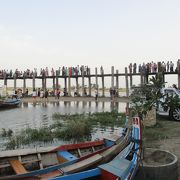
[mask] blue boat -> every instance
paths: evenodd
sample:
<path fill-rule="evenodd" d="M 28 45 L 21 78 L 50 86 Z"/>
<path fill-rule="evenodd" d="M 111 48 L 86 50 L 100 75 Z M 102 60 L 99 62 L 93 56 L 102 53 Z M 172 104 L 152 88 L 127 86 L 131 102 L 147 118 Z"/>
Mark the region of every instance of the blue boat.
<path fill-rule="evenodd" d="M 20 105 L 21 101 L 21 99 L 5 99 L 1 101 L 0 102 L 0 108 L 9 108 L 18 107 L 16 106 Z"/>

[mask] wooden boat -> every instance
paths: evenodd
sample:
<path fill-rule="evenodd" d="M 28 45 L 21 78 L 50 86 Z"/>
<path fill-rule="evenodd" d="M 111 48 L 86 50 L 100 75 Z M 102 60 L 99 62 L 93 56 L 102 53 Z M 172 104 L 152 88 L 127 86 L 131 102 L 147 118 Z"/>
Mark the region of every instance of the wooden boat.
<path fill-rule="evenodd" d="M 49 179 L 51 178 L 60 176 L 61 177 L 66 177 L 67 174 L 75 174 L 78 172 L 82 172 L 82 171 L 96 167 L 101 164 L 108 162 L 111 160 L 128 145 L 130 140 L 131 134 L 131 126 L 126 126 L 122 136 L 120 137 L 115 135 L 109 138 L 108 140 L 115 142 L 115 144 L 107 149 L 103 151 L 97 153 L 92 156 L 82 159 L 79 161 L 67 166 L 62 166 L 62 167 L 58 169 L 54 169 L 53 171 L 46 172 L 42 174 L 37 174 L 39 175 L 35 177 L 37 177 L 40 179 Z"/>
<path fill-rule="evenodd" d="M 118 180 L 122 179 L 123 180 L 127 180 L 134 179 L 136 172 L 137 172 L 140 161 L 141 153 L 141 144 L 142 140 L 141 129 L 141 123 L 140 118 L 136 117 L 134 118 L 133 119 L 133 126 L 131 143 L 122 151 L 111 161 L 108 163 L 103 164 L 94 169 L 91 169 L 87 171 L 83 171 L 78 173 L 68 174 L 67 175 L 53 178 L 50 179 L 53 180 L 75 180 L 86 179 L 91 180 L 89 179 L 114 180 Z"/>
<path fill-rule="evenodd" d="M 74 164 L 73 168 L 74 167 L 79 168 L 78 165 L 79 162 L 83 162 L 90 158 L 96 159 L 100 153 L 106 152 L 108 157 L 108 150 L 116 146 L 119 141 L 120 136 L 114 136 L 101 140 L 89 142 L 80 143 L 76 144 L 70 144 L 64 145 L 54 148 L 48 148 L 30 149 L 3 151 L 0 154 L 0 179 L 18 179 L 23 178 L 33 177 L 33 179 L 37 178 L 41 178 L 55 176 L 61 172 L 59 169 L 70 167 Z M 85 166 L 87 167 L 92 164 L 89 163 Z M 93 164 L 97 163 L 94 160 Z"/>
<path fill-rule="evenodd" d="M 9 108 L 16 107 L 21 103 L 21 99 L 6 99 L 1 101 L 0 102 L 0 108 Z"/>

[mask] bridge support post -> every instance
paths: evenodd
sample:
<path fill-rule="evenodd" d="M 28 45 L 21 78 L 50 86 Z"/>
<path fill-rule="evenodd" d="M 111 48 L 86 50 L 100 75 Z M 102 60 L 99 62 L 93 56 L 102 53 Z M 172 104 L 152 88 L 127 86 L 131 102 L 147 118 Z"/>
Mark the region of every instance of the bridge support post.
<path fill-rule="evenodd" d="M 128 71 L 126 66 L 125 71 L 125 75 L 126 89 L 126 96 L 129 97 L 129 89 L 128 76 Z"/>
<path fill-rule="evenodd" d="M 47 86 L 47 79 L 45 75 L 44 82 L 44 88 L 46 92 Z"/>
<path fill-rule="evenodd" d="M 53 77 L 53 93 L 54 93 L 56 88 L 55 81 L 55 77 Z"/>
<path fill-rule="evenodd" d="M 78 96 L 79 94 L 79 86 L 78 81 L 78 77 L 76 77 L 76 90 Z"/>
<path fill-rule="evenodd" d="M 105 91 L 104 78 L 104 70 L 103 68 L 101 74 L 102 72 L 101 76 L 102 74 L 102 96 L 105 97 Z"/>
<path fill-rule="evenodd" d="M 89 89 L 89 93 L 88 93 L 90 97 L 91 95 L 91 72 L 89 67 L 88 81 L 89 86 L 88 84 Z"/>
<path fill-rule="evenodd" d="M 25 95 L 26 89 L 26 75 L 24 73 L 23 80 L 23 92 Z"/>
<path fill-rule="evenodd" d="M 116 85 L 117 95 L 116 93 L 117 97 L 119 97 L 119 75 L 118 77 L 119 72 L 120 71 L 116 70 Z"/>
<path fill-rule="evenodd" d="M 43 92 L 45 92 L 45 88 L 44 81 L 44 76 L 42 76 L 42 88 Z"/>
<path fill-rule="evenodd" d="M 98 79 L 98 77 L 97 66 L 95 69 L 95 79 L 97 92 L 98 94 L 99 92 Z"/>
<path fill-rule="evenodd" d="M 130 73 L 130 88 L 132 88 L 133 82 L 132 73 Z"/>
<path fill-rule="evenodd" d="M 17 86 L 16 82 L 17 82 L 16 74 L 14 74 L 14 90 L 16 90 Z"/>
<path fill-rule="evenodd" d="M 65 75 L 64 80 L 64 85 L 65 91 L 67 94 L 67 77 Z"/>
<path fill-rule="evenodd" d="M 86 95 L 84 93 L 84 83 L 85 85 L 84 80 L 84 66 L 82 66 L 82 96 Z"/>
<path fill-rule="evenodd" d="M 111 75 L 112 73 L 111 80 L 111 87 L 114 88 L 114 66 L 112 66 L 111 69 Z"/>
<path fill-rule="evenodd" d="M 57 71 L 56 69 L 56 89 L 60 88 L 59 87 L 58 79 L 59 73 L 58 69 Z"/>
<path fill-rule="evenodd" d="M 70 74 L 69 72 L 68 81 L 68 96 L 71 96 L 71 81 Z"/>
<path fill-rule="evenodd" d="M 32 86 L 33 84 L 33 91 L 35 88 L 35 73 L 33 73 Z"/>
<path fill-rule="evenodd" d="M 7 75 L 5 71 L 3 77 L 4 75 L 4 85 L 7 86 Z"/>

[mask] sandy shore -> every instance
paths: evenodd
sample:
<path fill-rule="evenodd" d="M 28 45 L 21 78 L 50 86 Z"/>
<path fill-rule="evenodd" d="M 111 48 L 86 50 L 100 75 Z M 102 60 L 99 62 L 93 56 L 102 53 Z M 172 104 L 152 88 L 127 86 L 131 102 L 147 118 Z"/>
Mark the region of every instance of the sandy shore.
<path fill-rule="evenodd" d="M 46 102 L 44 101 L 48 102 L 52 102 L 65 101 L 95 101 L 95 98 L 93 97 L 60 97 L 59 99 L 55 99 L 55 97 L 48 97 L 48 99 L 47 100 L 43 99 L 45 98 L 41 99 L 38 97 L 35 99 L 34 99 L 31 97 L 24 97 L 26 98 L 22 98 L 22 102 Z M 129 98 L 125 97 L 119 97 L 117 98 L 116 98 L 112 101 L 117 102 L 130 102 Z M 100 102 L 111 102 L 112 100 L 111 101 L 110 97 L 99 97 L 97 101 Z"/>

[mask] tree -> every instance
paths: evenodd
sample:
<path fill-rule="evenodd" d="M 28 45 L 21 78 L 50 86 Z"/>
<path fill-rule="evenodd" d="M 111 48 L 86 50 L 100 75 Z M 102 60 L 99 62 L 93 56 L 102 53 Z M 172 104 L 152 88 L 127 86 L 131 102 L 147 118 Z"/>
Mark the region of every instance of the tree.
<path fill-rule="evenodd" d="M 131 99 L 132 115 L 137 115 L 143 120 L 144 117 L 146 116 L 147 112 L 157 105 L 162 97 L 161 89 L 164 87 L 165 83 L 164 83 L 162 74 L 159 73 L 154 77 L 151 78 L 149 84 L 144 84 L 139 87 L 134 87 L 134 89 L 131 95 Z"/>
<path fill-rule="evenodd" d="M 165 82 L 163 81 L 163 77 L 161 73 L 158 73 L 154 78 L 153 76 L 150 80 L 150 82 L 151 83 L 142 85 L 139 87 L 134 87 L 134 90 L 131 96 L 132 115 L 137 115 L 143 120 L 147 113 L 149 111 L 153 108 L 151 107 L 157 107 L 160 105 L 163 107 L 164 111 L 169 111 L 169 117 L 172 119 L 176 120 L 180 120 L 180 96 L 176 95 L 173 95 L 163 94 L 161 90 L 165 86 Z"/>

